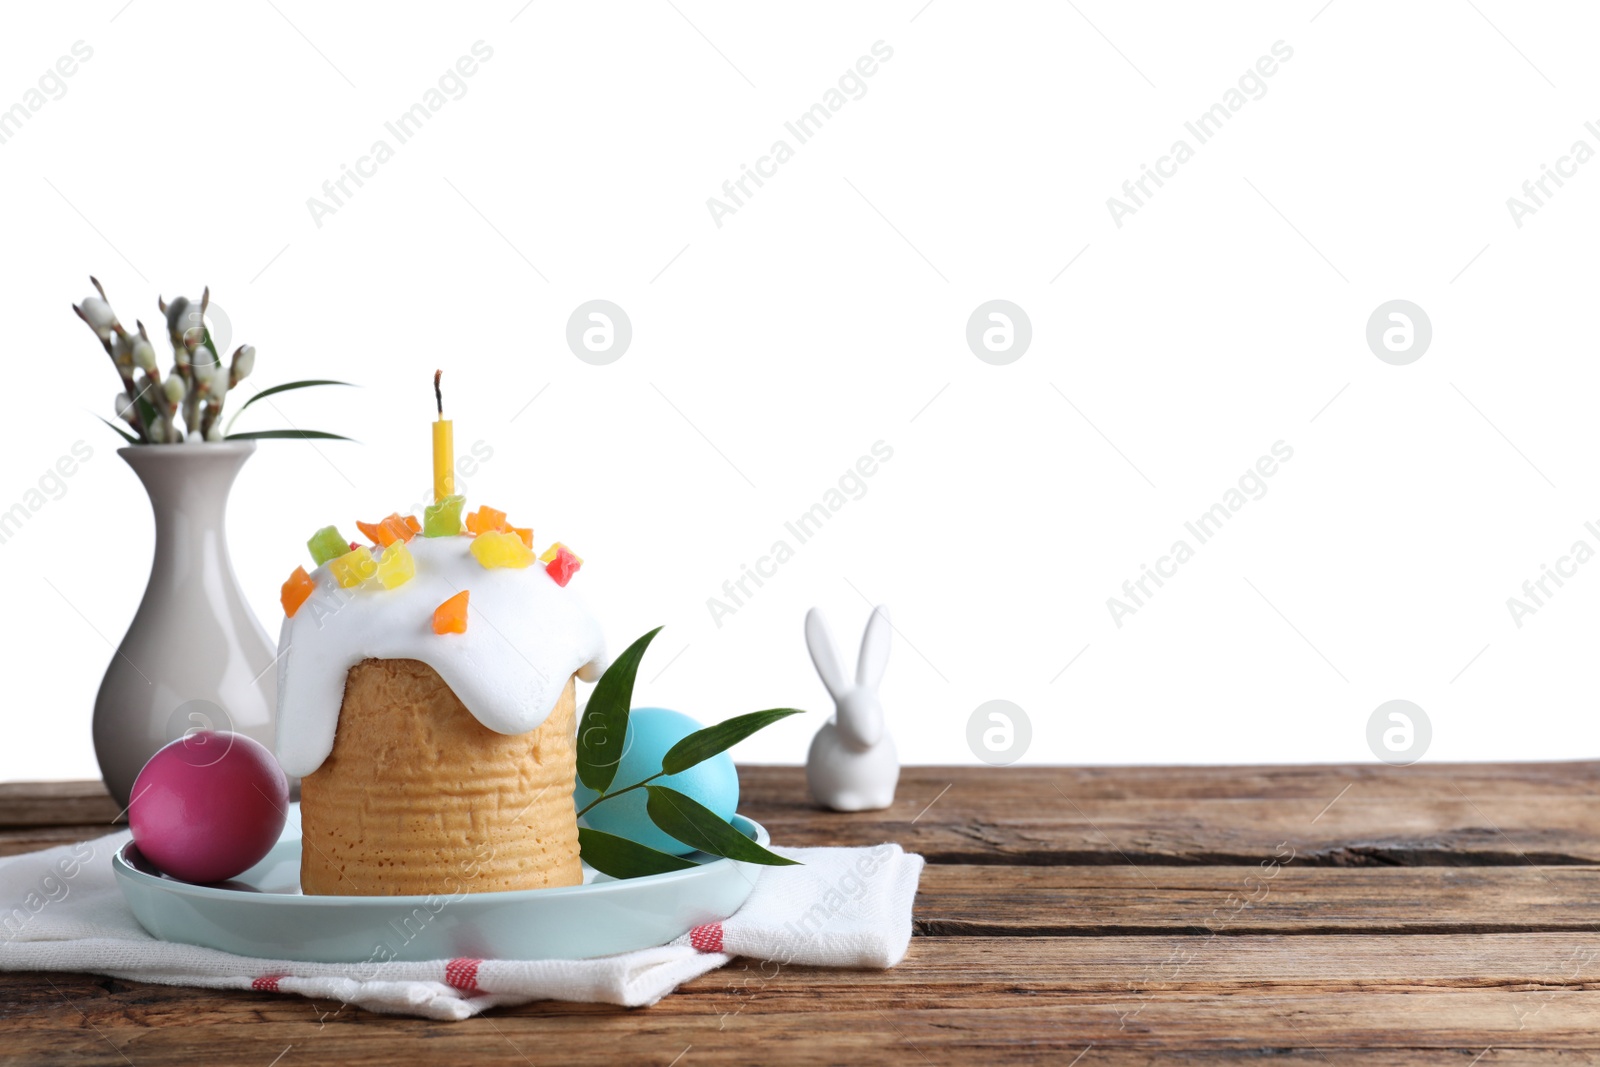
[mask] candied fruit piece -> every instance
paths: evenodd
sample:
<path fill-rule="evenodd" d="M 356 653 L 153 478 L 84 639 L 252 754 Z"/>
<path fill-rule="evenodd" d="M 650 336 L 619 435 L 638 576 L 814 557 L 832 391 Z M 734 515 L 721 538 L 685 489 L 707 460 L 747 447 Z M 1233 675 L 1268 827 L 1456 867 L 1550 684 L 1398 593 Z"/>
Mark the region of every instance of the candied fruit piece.
<path fill-rule="evenodd" d="M 418 534 L 422 532 L 422 526 L 415 516 L 409 514 L 400 518 L 414 535 Z"/>
<path fill-rule="evenodd" d="M 502 511 L 481 505 L 478 509 L 466 517 L 466 523 L 469 533 L 480 534 L 491 532 L 502 532 L 508 529 L 506 522 L 506 514 Z"/>
<path fill-rule="evenodd" d="M 415 534 L 400 516 L 396 513 L 392 513 L 378 524 L 381 542 L 385 548 L 396 542 L 408 542 Z"/>
<path fill-rule="evenodd" d="M 374 545 L 386 548 L 397 542 L 409 541 L 415 533 L 396 512 L 375 523 L 356 522 L 358 526 Z"/>
<path fill-rule="evenodd" d="M 308 541 L 307 546 L 316 566 L 320 566 L 339 556 L 351 551 L 348 540 L 338 531 L 337 527 L 329 525 L 316 531 Z"/>
<path fill-rule="evenodd" d="M 462 590 L 439 605 L 434 611 L 432 621 L 433 630 L 436 634 L 465 633 L 467 626 L 468 590 Z"/>
<path fill-rule="evenodd" d="M 297 566 L 295 570 L 283 584 L 281 588 L 280 600 L 287 617 L 292 618 L 303 604 L 315 590 L 316 584 L 309 576 L 302 566 Z"/>
<path fill-rule="evenodd" d="M 510 527 L 509 532 L 516 534 L 527 548 L 532 549 L 533 528 L 524 528 Z"/>
<path fill-rule="evenodd" d="M 565 587 L 582 564 L 582 560 L 563 546 L 557 544 L 555 558 L 545 566 L 548 575 L 560 586 Z"/>
<path fill-rule="evenodd" d="M 462 531 L 462 512 L 464 505 L 464 495 L 450 495 L 442 498 L 433 504 L 425 506 L 422 527 L 422 535 L 430 538 L 460 535 Z"/>
<path fill-rule="evenodd" d="M 536 560 L 532 550 L 526 546 L 518 535 L 505 531 L 490 531 L 477 535 L 471 546 L 472 553 L 485 568 L 526 568 Z"/>
<path fill-rule="evenodd" d="M 545 552 L 540 555 L 540 561 L 547 564 L 553 562 L 561 551 L 565 551 L 570 555 L 580 564 L 584 561 L 567 546 L 557 540 Z"/>
<path fill-rule="evenodd" d="M 490 531 L 478 535 L 472 542 L 471 552 L 484 568 L 524 568 L 530 566 L 535 558 L 530 548 L 526 546 L 517 534 L 500 531 Z"/>
<path fill-rule="evenodd" d="M 376 576 L 385 589 L 393 589 L 407 582 L 415 575 L 415 564 L 414 559 L 404 542 L 396 542 L 385 549 L 378 561 Z"/>
<path fill-rule="evenodd" d="M 377 563 L 366 546 L 359 546 L 354 549 L 332 560 L 329 565 L 331 573 L 341 588 L 354 588 L 377 573 Z"/>

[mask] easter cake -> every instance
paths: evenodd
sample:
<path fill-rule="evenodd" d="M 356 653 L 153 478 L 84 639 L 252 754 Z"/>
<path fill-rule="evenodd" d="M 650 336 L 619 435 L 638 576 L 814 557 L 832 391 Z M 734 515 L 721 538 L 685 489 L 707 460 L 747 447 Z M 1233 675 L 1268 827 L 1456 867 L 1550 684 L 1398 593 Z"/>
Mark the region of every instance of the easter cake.
<path fill-rule="evenodd" d="M 277 756 L 285 772 L 301 778 L 302 890 L 308 894 L 364 895 L 449 894 L 576 885 L 583 881 L 574 805 L 576 678 L 597 679 L 604 653 L 601 629 L 568 584 L 582 561 L 559 542 L 536 557 L 531 529 L 511 526 L 502 512 L 482 507 L 465 516 L 463 498 L 451 495 L 426 508 L 422 522 L 408 515 L 358 525 L 370 544 L 350 542 L 333 526 L 317 531 L 308 544 L 316 569 L 298 568 L 283 587 L 284 622 L 279 643 Z"/>

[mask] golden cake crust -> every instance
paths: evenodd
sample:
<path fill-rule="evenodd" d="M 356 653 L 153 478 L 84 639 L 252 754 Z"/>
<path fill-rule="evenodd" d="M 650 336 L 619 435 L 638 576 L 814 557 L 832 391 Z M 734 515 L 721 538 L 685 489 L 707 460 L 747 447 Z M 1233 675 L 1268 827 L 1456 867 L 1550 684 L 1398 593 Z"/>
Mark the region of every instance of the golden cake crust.
<path fill-rule="evenodd" d="M 577 885 L 582 880 L 573 792 L 575 772 L 575 684 L 570 678 L 549 717 L 539 728 L 521 735 L 500 735 L 478 722 L 430 665 L 411 659 L 365 659 L 349 670 L 332 753 L 316 771 L 302 779 L 301 804 L 303 837 L 301 885 L 306 894 L 365 895 L 439 895 Z"/>

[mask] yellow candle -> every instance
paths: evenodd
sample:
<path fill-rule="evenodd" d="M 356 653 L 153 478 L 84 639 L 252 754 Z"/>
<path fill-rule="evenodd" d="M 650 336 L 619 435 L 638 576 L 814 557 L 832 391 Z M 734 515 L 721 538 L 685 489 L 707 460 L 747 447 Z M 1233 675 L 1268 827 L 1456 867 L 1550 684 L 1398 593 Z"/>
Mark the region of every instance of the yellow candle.
<path fill-rule="evenodd" d="M 452 421 L 439 418 L 433 425 L 433 480 L 434 496 L 437 501 L 454 494 L 453 428 Z"/>
<path fill-rule="evenodd" d="M 435 371 L 434 382 L 438 417 L 433 425 L 432 435 L 433 451 L 433 489 L 436 502 L 454 493 L 453 423 L 442 416 L 442 394 L 440 388 L 441 371 Z"/>

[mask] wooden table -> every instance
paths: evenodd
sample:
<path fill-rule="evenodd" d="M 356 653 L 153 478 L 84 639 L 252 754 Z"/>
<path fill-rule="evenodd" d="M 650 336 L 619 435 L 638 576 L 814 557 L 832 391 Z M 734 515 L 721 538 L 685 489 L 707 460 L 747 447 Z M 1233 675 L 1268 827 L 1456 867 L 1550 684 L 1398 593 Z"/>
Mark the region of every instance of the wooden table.
<path fill-rule="evenodd" d="M 453 1024 L 393 1018 L 291 996 L 168 988 L 74 974 L 0 974 L 0 1060 L 30 1063 L 375 1064 L 442 1062 L 466 1065 L 839 1063 L 970 1064 L 1010 1061 L 1095 1065 L 1262 1062 L 1403 1064 L 1600 1063 L 1600 825 L 1590 805 L 1597 763 L 1213 768 L 908 768 L 889 812 L 844 817 L 811 808 L 798 767 L 743 767 L 744 809 L 789 845 L 900 843 L 926 857 L 909 958 L 887 973 L 785 967 L 775 974 L 743 959 L 696 980 L 648 1010 L 542 1002 Z M 98 835 L 114 810 L 97 785 L 0 785 L 0 854 Z"/>

